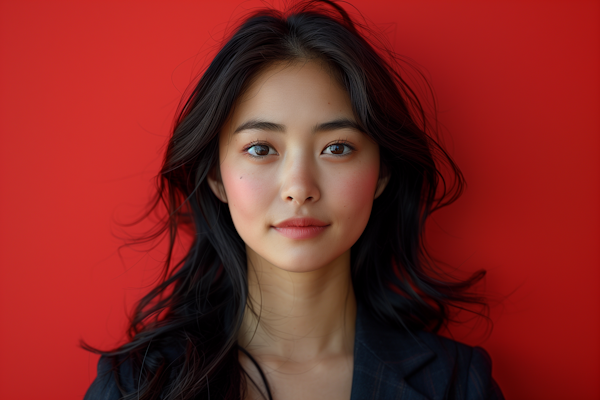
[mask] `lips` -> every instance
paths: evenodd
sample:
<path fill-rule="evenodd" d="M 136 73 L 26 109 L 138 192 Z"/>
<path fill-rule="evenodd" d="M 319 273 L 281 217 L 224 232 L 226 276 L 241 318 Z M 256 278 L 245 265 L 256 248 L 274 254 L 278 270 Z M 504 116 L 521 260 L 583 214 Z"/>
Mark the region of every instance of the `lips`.
<path fill-rule="evenodd" d="M 273 227 L 279 228 L 296 227 L 321 227 L 329 225 L 329 224 L 314 218 L 306 217 L 299 218 L 291 218 L 281 222 Z"/>
<path fill-rule="evenodd" d="M 272 227 L 279 233 L 288 238 L 297 240 L 314 238 L 321 234 L 329 225 L 329 224 L 314 218 L 305 217 L 301 218 L 293 218 L 280 222 Z"/>

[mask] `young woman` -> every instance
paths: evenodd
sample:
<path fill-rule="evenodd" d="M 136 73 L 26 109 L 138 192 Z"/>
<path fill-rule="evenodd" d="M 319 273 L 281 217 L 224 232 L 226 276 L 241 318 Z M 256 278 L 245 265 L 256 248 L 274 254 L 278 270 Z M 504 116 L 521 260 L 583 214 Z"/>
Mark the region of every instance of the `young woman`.
<path fill-rule="evenodd" d="M 483 276 L 481 272 L 465 282 L 445 282 L 429 260 L 421 239 L 425 222 L 432 211 L 455 200 L 463 186 L 460 171 L 434 139 L 418 99 L 404 81 L 392 54 L 376 50 L 340 6 L 328 1 L 299 3 L 286 13 L 263 9 L 245 20 L 212 61 L 179 113 L 165 156 L 155 208 L 165 205 L 169 215 L 162 232 L 169 232 L 171 251 L 178 235 L 192 234 L 192 244 L 181 262 L 165 264 L 164 280 L 139 302 L 130 325 L 130 342 L 101 356 L 97 376 L 85 399 L 470 399 L 499 399 L 503 396 L 491 376 L 490 360 L 484 349 L 467 346 L 434 334 L 448 319 L 452 305 L 479 301 L 466 291 Z M 440 167 L 448 166 L 456 184 L 445 187 Z"/>

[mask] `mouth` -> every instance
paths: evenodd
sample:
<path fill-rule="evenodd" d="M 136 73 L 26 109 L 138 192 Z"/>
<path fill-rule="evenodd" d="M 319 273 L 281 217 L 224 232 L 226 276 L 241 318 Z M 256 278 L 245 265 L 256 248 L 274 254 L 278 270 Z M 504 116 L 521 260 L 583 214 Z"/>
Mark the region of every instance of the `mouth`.
<path fill-rule="evenodd" d="M 272 227 L 279 233 L 288 238 L 297 240 L 314 238 L 321 234 L 330 225 L 317 219 L 304 217 L 305 218 L 293 218 L 280 222 Z"/>

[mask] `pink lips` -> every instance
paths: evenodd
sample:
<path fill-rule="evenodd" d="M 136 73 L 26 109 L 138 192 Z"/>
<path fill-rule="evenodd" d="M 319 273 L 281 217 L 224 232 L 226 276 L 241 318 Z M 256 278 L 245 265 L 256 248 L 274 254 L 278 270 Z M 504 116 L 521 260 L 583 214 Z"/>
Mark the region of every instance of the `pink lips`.
<path fill-rule="evenodd" d="M 284 236 L 293 239 L 308 239 L 316 237 L 330 225 L 315 218 L 292 218 L 279 223 L 273 227 L 275 230 Z"/>

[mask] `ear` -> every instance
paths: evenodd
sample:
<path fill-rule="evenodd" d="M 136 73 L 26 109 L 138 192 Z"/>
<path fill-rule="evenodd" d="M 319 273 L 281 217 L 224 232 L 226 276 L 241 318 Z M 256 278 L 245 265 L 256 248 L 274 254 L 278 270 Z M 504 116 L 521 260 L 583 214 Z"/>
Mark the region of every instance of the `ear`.
<path fill-rule="evenodd" d="M 217 198 L 226 204 L 228 202 L 224 186 L 222 180 L 219 166 L 217 165 L 210 171 L 207 177 L 208 183 L 211 189 Z"/>
<path fill-rule="evenodd" d="M 384 190 L 388 183 L 390 178 L 390 172 L 388 168 L 382 162 L 380 169 L 379 177 L 378 180 L 375 193 L 374 195 L 374 199 L 378 198 Z"/>

